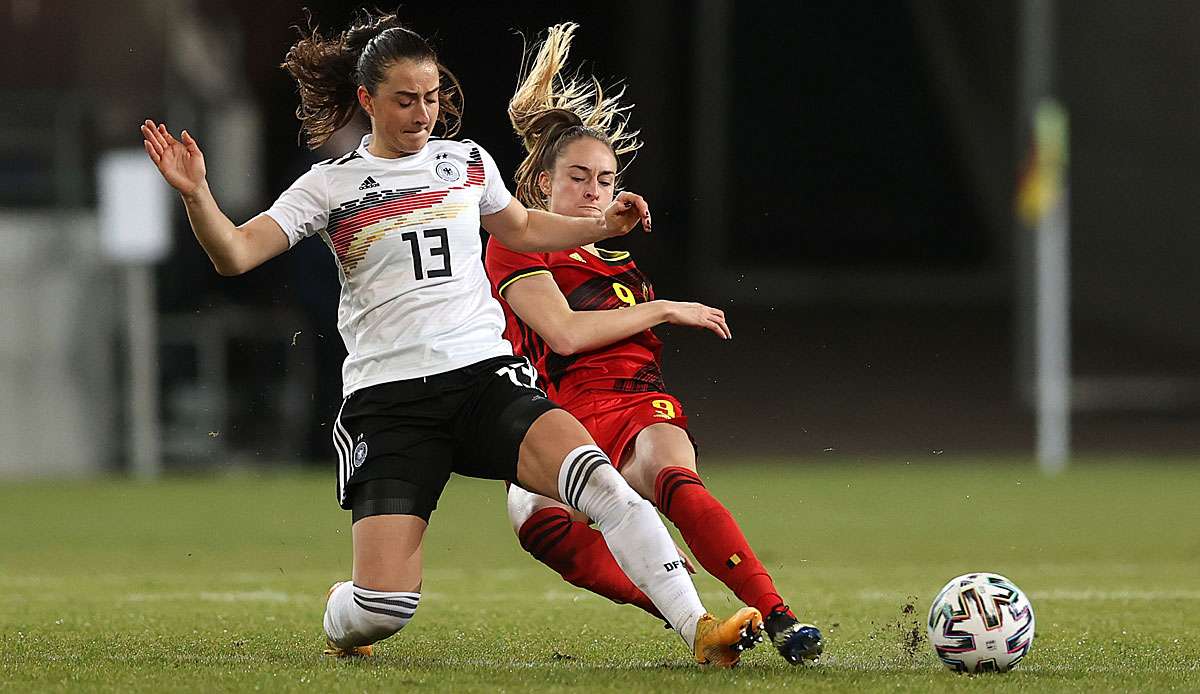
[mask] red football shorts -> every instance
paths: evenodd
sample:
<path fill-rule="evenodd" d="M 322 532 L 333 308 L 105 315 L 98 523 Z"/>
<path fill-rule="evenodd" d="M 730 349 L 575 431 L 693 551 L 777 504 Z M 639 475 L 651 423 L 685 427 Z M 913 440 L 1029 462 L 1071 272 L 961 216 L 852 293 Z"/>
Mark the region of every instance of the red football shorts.
<path fill-rule="evenodd" d="M 611 459 L 615 467 L 620 468 L 627 449 L 638 433 L 650 425 L 661 423 L 674 424 L 687 432 L 687 418 L 678 399 L 668 394 L 660 392 L 625 393 L 585 391 L 559 404 L 579 420 L 589 432 L 597 444 Z"/>

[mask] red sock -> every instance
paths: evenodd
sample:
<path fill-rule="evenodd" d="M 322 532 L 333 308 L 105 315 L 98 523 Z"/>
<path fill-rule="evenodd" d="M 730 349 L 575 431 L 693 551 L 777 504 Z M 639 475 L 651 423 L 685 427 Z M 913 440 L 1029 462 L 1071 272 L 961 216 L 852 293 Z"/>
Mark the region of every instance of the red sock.
<path fill-rule="evenodd" d="M 565 509 L 552 507 L 539 510 L 524 522 L 518 534 L 521 546 L 537 559 L 559 573 L 568 583 L 588 590 L 620 604 L 631 603 L 662 620 L 661 614 L 646 595 L 631 581 L 618 565 L 600 532 L 581 522 L 574 521 Z"/>
<path fill-rule="evenodd" d="M 755 555 L 737 524 L 727 509 L 711 495 L 695 472 L 683 467 L 668 467 L 659 472 L 655 485 L 655 498 L 658 509 L 677 526 L 688 546 L 704 568 L 728 587 L 746 604 L 757 608 L 765 616 L 778 607 L 786 606 L 765 568 Z"/>

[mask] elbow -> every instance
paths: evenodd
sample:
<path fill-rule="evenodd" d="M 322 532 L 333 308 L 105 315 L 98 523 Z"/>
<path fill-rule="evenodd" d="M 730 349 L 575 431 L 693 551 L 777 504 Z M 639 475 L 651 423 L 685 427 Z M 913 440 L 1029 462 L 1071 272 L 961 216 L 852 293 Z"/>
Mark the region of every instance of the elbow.
<path fill-rule="evenodd" d="M 552 352 L 561 356 L 572 356 L 581 351 L 579 343 L 573 339 L 566 333 L 561 333 L 557 334 L 549 335 L 543 338 Z"/>
<path fill-rule="evenodd" d="M 242 267 L 231 261 L 220 261 L 212 259 L 213 266 L 217 273 L 223 277 L 232 277 L 244 274 L 249 268 Z"/>

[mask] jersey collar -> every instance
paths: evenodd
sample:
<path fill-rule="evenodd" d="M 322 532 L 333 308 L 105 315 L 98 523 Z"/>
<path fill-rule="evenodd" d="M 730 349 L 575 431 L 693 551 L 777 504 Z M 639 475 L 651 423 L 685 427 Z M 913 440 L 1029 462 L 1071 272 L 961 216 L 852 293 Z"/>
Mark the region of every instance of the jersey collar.
<path fill-rule="evenodd" d="M 418 152 L 409 156 L 394 158 L 386 158 L 375 156 L 368 151 L 368 147 L 371 142 L 373 137 L 371 133 L 367 133 L 362 138 L 359 146 L 357 150 L 358 154 L 364 158 L 375 163 L 386 164 L 391 164 L 419 162 L 428 158 L 430 148 L 428 142 L 438 139 L 431 136 L 424 147 Z"/>

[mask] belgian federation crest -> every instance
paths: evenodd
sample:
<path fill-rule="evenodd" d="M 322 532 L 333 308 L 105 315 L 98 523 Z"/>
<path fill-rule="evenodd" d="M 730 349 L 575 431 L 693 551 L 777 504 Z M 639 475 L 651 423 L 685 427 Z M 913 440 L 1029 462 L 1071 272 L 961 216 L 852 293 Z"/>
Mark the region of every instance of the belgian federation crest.
<path fill-rule="evenodd" d="M 460 180 L 463 175 L 456 164 L 450 161 L 444 160 L 437 161 L 434 167 L 434 171 L 438 178 L 447 182 L 454 182 Z"/>

